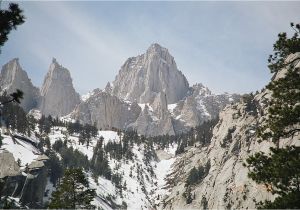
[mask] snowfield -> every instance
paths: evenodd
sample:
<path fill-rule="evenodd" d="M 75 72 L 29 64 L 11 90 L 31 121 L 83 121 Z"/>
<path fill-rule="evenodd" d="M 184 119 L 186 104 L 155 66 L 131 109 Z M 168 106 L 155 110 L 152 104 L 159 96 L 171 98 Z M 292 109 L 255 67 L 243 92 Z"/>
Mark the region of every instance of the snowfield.
<path fill-rule="evenodd" d="M 3 150 L 6 150 L 12 153 L 16 161 L 19 159 L 21 160 L 21 168 L 25 167 L 26 164 L 30 164 L 33 161 L 41 154 L 39 150 L 31 144 L 27 142 L 17 139 L 15 139 L 15 144 L 14 141 L 10 136 L 3 134 L 2 133 L 3 141 L 2 139 L 3 144 L 0 150 L 0 154 Z"/>

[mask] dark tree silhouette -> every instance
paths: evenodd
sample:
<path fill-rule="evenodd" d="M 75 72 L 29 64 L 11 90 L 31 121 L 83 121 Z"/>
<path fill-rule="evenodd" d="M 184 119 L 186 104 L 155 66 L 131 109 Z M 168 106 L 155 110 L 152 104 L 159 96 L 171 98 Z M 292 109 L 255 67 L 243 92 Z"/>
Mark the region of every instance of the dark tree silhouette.
<path fill-rule="evenodd" d="M 25 16 L 23 15 L 23 11 L 20 9 L 18 4 L 14 3 L 10 3 L 8 8 L 7 10 L 3 9 L 0 8 L 0 53 L 1 55 L 1 48 L 8 39 L 8 35 L 12 29 L 16 30 L 17 26 L 24 23 L 25 21 Z M 3 102 L 0 103 L 2 105 L 7 103 L 14 102 L 20 103 L 20 99 L 23 99 L 23 93 L 21 90 L 17 89 L 16 91 L 9 95 L 13 98 L 11 100 Z M 0 2 L 0 6 L 1 8 L 1 0 Z"/>
<path fill-rule="evenodd" d="M 273 79 L 267 87 L 272 92 L 272 97 L 268 111 L 268 117 L 263 125 L 258 129 L 258 136 L 265 140 L 271 140 L 276 144 L 276 148 L 270 148 L 271 152 L 267 155 L 261 152 L 255 154 L 249 157 L 246 164 L 250 171 L 248 176 L 258 183 L 264 184 L 271 193 L 277 195 L 274 201 L 259 202 L 258 208 L 269 209 L 281 209 L 285 208 L 300 209 L 300 146 L 290 146 L 282 148 L 279 147 L 279 141 L 283 138 L 288 138 L 300 132 L 300 68 L 296 66 L 300 59 L 299 56 L 287 57 L 300 52 L 300 25 L 291 23 L 291 26 L 296 33 L 289 39 L 286 33 L 279 33 L 277 42 L 274 45 L 274 54 L 269 56 L 269 66 L 271 73 L 275 73 L 274 78 L 279 71 L 286 71 L 285 75 L 280 78 Z"/>
<path fill-rule="evenodd" d="M 19 104 L 22 102 L 19 100 L 23 99 L 23 92 L 21 90 L 17 89 L 16 92 L 14 92 L 10 94 L 11 98 L 11 99 L 1 102 L 0 101 L 0 105 L 9 104 L 7 103 L 15 102 Z"/>
<path fill-rule="evenodd" d="M 94 198 L 96 194 L 95 189 L 89 189 L 89 183 L 82 170 L 83 169 L 66 169 L 65 173 L 61 183 L 58 187 L 57 191 L 54 192 L 49 208 L 62 209 L 60 208 L 71 209 L 87 209 L 96 208 L 90 203 Z"/>
<path fill-rule="evenodd" d="M 23 15 L 23 11 L 19 8 L 18 4 L 14 3 L 10 3 L 9 6 L 10 7 L 6 10 L 4 10 L 0 9 L 0 54 L 1 52 L 1 48 L 8 39 L 8 34 L 9 34 L 11 30 L 16 29 L 17 26 L 25 22 L 25 16 Z"/>

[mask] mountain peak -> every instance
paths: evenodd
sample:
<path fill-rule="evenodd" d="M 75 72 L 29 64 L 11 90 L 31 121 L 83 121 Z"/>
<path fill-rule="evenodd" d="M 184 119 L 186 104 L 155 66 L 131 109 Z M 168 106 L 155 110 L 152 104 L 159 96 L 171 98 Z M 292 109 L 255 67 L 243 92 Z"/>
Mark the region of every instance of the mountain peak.
<path fill-rule="evenodd" d="M 41 88 L 41 92 L 42 100 L 40 103 L 39 108 L 43 114 L 47 115 L 58 116 L 62 116 L 70 113 L 74 108 L 80 101 L 79 94 L 75 90 L 73 86 L 71 75 L 68 69 L 59 64 L 54 57 L 53 59 L 48 72 L 45 77 L 44 82 Z"/>
<path fill-rule="evenodd" d="M 22 69 L 19 63 L 19 58 L 14 58 L 12 59 L 3 66 L 3 67 L 6 66 L 12 66 L 10 67 L 14 70 L 12 71 L 18 71 L 22 70 Z"/>
<path fill-rule="evenodd" d="M 53 72 L 54 70 L 57 71 L 61 70 L 65 71 L 69 73 L 69 70 L 64 67 L 59 63 L 58 63 L 57 59 L 53 57 L 52 60 L 50 67 L 50 68 Z"/>
<path fill-rule="evenodd" d="M 34 87 L 26 72 L 22 68 L 19 62 L 19 58 L 14 58 L 7 63 L 3 66 L 0 75 L 0 89 L 5 90 L 8 92 L 6 93 L 11 93 L 18 89 L 22 90 L 24 93 L 24 98 L 21 103 L 21 106 L 27 111 L 34 107 L 38 96 L 38 88 Z"/>
<path fill-rule="evenodd" d="M 149 48 L 147 50 L 146 55 L 153 57 L 153 55 L 155 55 L 159 57 L 169 61 L 172 62 L 174 61 L 174 59 L 170 54 L 167 48 L 162 47 L 162 46 L 157 43 L 152 43 L 154 44 L 151 44 Z"/>
<path fill-rule="evenodd" d="M 148 52 L 155 51 L 153 52 L 162 51 L 168 51 L 168 49 L 163 47 L 159 44 L 158 43 L 154 43 L 152 44 L 151 44 L 149 48 L 148 47 L 147 52 L 150 51 Z"/>
<path fill-rule="evenodd" d="M 58 62 L 57 62 L 56 58 L 53 57 L 52 60 L 53 65 L 54 64 L 58 64 Z"/>
<path fill-rule="evenodd" d="M 159 92 L 166 92 L 168 103 L 174 103 L 184 98 L 189 88 L 189 85 L 184 75 L 177 68 L 174 58 L 170 54 L 167 49 L 154 42 L 148 49 L 146 53 L 141 56 L 133 57 L 127 60 L 119 72 L 114 82 L 113 81 L 112 94 L 113 94 L 123 99 L 131 101 L 136 101 L 139 103 L 151 103 Z"/>
<path fill-rule="evenodd" d="M 14 58 L 7 63 L 19 63 L 19 58 Z"/>

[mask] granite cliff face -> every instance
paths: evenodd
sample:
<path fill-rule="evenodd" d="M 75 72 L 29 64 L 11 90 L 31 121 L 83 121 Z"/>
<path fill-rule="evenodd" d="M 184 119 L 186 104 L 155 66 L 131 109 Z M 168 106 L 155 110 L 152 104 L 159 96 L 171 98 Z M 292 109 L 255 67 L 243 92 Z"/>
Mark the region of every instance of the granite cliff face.
<path fill-rule="evenodd" d="M 80 96 L 75 90 L 72 83 L 72 79 L 69 71 L 65 68 L 58 64 L 54 58 L 48 72 L 45 77 L 44 82 L 42 86 L 40 91 L 41 95 L 41 99 L 38 106 L 41 111 L 44 115 L 61 116 L 67 115 L 74 109 L 76 105 L 80 103 Z"/>
<path fill-rule="evenodd" d="M 79 104 L 76 108 L 71 114 L 71 118 L 77 119 L 84 123 L 95 124 L 96 122 L 97 127 L 101 129 L 110 129 L 115 128 L 122 129 L 126 129 L 128 125 L 136 120 L 141 110 L 137 103 L 130 104 L 125 102 L 121 100 L 117 97 L 110 94 L 102 91 L 98 89 L 93 91 L 89 98 Z"/>
<path fill-rule="evenodd" d="M 152 44 L 148 49 L 146 53 L 135 57 L 129 58 L 121 68 L 113 83 L 112 94 L 117 96 L 125 100 L 134 101 L 138 103 L 151 103 L 159 92 L 163 92 L 166 94 L 168 103 L 174 103 L 184 98 L 189 88 L 189 85 L 185 77 L 178 69 L 174 59 L 169 53 L 167 49 L 157 44 Z"/>
<path fill-rule="evenodd" d="M 139 133 L 147 136 L 166 135 L 164 134 L 173 135 L 175 134 L 175 132 L 172 121 L 173 121 L 172 117 L 167 108 L 167 99 L 166 94 L 162 93 L 159 93 L 155 98 L 152 104 L 140 104 L 140 105 L 143 109 L 136 121 L 128 126 L 128 129 L 133 129 L 137 131 Z"/>
<path fill-rule="evenodd" d="M 275 146 L 271 140 L 259 142 L 256 134 L 258 126 L 263 124 L 268 116 L 268 105 L 272 97 L 269 90 L 265 89 L 256 95 L 250 100 L 240 102 L 235 104 L 227 105 L 223 111 L 221 111 L 218 124 L 214 127 L 210 145 L 204 146 L 198 143 L 194 146 L 185 148 L 185 152 L 178 156 L 168 177 L 169 192 L 163 199 L 160 206 L 161 209 L 255 209 L 255 202 L 267 200 L 272 200 L 276 197 L 269 192 L 264 184 L 259 184 L 248 178 L 248 169 L 242 165 L 249 156 L 261 151 L 267 153 L 269 152 L 269 148 Z M 182 193 L 187 191 L 185 184 L 188 176 L 193 167 L 203 167 L 209 166 L 207 171 L 199 182 L 190 187 L 190 193 L 195 196 L 188 205 Z M 299 133 L 292 137 L 280 140 L 279 147 L 284 147 L 290 145 L 295 145 L 300 146 Z M 288 61 L 295 60 L 294 64 L 295 70 L 300 64 L 299 60 L 300 53 L 289 56 Z M 277 79 L 284 76 L 286 69 L 282 69 L 273 79 Z"/>
<path fill-rule="evenodd" d="M 25 111 L 28 111 L 33 108 L 36 107 L 39 99 L 39 92 L 38 88 L 34 87 L 26 72 L 21 67 L 17 58 L 16 58 L 10 61 L 2 67 L 0 78 L 0 83 L 1 93 L 2 95 L 5 90 L 8 94 L 17 90 L 15 89 L 19 89 L 22 90 L 24 94 L 23 99 L 21 102 L 21 106 L 23 107 Z"/>

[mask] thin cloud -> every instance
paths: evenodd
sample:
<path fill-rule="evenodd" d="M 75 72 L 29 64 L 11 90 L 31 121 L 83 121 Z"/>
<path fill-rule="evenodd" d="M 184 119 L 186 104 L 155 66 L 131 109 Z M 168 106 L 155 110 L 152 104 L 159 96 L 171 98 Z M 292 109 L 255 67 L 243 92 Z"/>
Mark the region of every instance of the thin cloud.
<path fill-rule="evenodd" d="M 112 81 L 120 68 L 127 58 L 143 53 L 152 42 L 157 42 L 168 49 L 174 57 L 179 68 L 187 77 L 191 85 L 197 82 L 202 82 L 215 92 L 249 92 L 262 88 L 270 78 L 267 67 L 266 58 L 271 51 L 278 32 L 289 30 L 288 26 L 290 21 L 299 20 L 299 2 L 166 2 L 22 2 L 27 18 L 26 22 L 10 38 L 8 43 L 4 48 L 0 60 L 3 65 L 11 56 L 20 57 L 21 62 L 32 77 L 35 83 L 40 85 L 47 70 L 52 57 L 56 57 L 61 64 L 70 70 L 77 90 L 83 93 L 98 87 L 103 88 L 108 81 Z"/>

